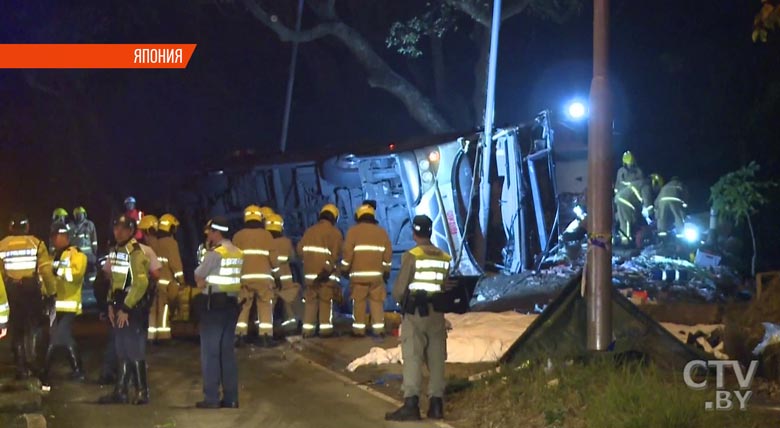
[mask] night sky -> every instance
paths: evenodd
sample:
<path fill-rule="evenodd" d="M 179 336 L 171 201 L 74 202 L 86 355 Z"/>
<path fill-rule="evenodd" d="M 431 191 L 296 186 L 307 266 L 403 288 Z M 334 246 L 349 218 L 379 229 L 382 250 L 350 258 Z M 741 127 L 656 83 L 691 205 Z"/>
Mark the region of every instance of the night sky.
<path fill-rule="evenodd" d="M 275 153 L 278 145 L 291 47 L 239 6 L 225 2 L 183 0 L 155 1 L 6 0 L 0 4 L 0 39 L 1 43 L 198 43 L 187 70 L 130 70 L 0 71 L 0 219 L 13 210 L 27 211 L 43 234 L 53 207 L 84 204 L 102 231 L 126 194 L 138 196 L 141 209 L 163 210 L 168 195 L 205 164 L 217 164 L 235 149 L 251 149 L 259 153 Z M 692 203 L 706 210 L 707 189 L 718 176 L 755 158 L 767 172 L 776 171 L 780 160 L 780 32 L 766 45 L 751 42 L 752 20 L 760 1 L 728 0 L 706 3 L 684 0 L 659 0 L 651 3 L 613 0 L 611 76 L 615 99 L 616 154 L 631 148 L 645 170 L 680 176 L 698 190 Z M 367 86 L 365 73 L 340 43 L 328 38 L 301 45 L 288 149 L 295 153 L 313 146 L 336 148 L 366 141 L 381 144 L 426 133 L 390 94 Z M 591 74 L 591 3 L 586 1 L 578 15 L 562 24 L 524 14 L 503 23 L 498 67 L 497 124 L 525 122 L 542 109 L 560 110 L 571 96 L 587 96 Z M 423 0 L 340 0 L 341 17 L 360 31 L 392 67 L 430 95 L 434 91 L 425 41 L 420 59 L 404 58 L 383 44 L 391 24 L 425 10 Z M 448 86 L 469 102 L 474 85 L 473 66 L 476 50 L 468 35 L 473 22 L 461 17 L 458 30 L 444 35 Z M 772 250 L 777 227 L 771 224 L 772 207 L 762 215 L 763 249 Z M 292 22 L 293 0 L 265 2 L 287 23 Z M 479 124 L 472 120 L 452 122 L 456 129 L 470 130 Z M 303 27 L 311 26 L 316 18 L 307 10 Z"/>

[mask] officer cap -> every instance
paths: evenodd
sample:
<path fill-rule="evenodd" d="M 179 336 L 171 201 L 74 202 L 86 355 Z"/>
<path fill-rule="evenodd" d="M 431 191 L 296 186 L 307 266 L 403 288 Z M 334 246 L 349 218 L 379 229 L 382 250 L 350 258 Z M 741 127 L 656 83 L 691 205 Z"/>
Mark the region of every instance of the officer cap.
<path fill-rule="evenodd" d="M 67 234 L 68 230 L 67 225 L 63 222 L 57 221 L 59 222 L 55 222 L 51 225 L 50 232 L 51 235 L 63 234 Z"/>
<path fill-rule="evenodd" d="M 115 218 L 114 223 L 113 221 L 114 226 L 121 226 L 133 230 L 137 228 L 136 220 L 126 215 L 122 214 Z"/>
<path fill-rule="evenodd" d="M 413 220 L 413 227 L 415 234 L 422 236 L 426 236 L 430 237 L 432 234 L 432 229 L 433 223 L 431 219 L 426 215 L 416 215 Z"/>
<path fill-rule="evenodd" d="M 221 216 L 216 216 L 210 220 L 209 228 L 223 233 L 224 234 L 229 231 L 229 222 L 225 217 Z"/>

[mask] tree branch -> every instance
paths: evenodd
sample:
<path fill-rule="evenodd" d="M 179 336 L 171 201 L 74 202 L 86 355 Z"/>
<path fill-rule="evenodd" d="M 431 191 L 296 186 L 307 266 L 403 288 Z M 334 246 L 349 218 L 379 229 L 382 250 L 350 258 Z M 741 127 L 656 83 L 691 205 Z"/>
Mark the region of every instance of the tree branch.
<path fill-rule="evenodd" d="M 299 42 L 303 43 L 313 41 L 334 33 L 334 25 L 331 23 L 322 23 L 310 29 L 298 32 L 286 26 L 279 21 L 277 17 L 269 15 L 258 3 L 257 0 L 242 0 L 245 6 L 253 16 L 277 34 L 280 39 L 285 42 Z"/>
<path fill-rule="evenodd" d="M 492 24 L 491 10 L 482 7 L 481 2 L 472 0 L 445 0 L 446 4 L 468 15 L 473 19 L 482 25 L 489 28 Z M 502 22 L 511 18 L 525 11 L 530 5 L 533 0 L 519 0 L 503 8 L 501 19 Z"/>

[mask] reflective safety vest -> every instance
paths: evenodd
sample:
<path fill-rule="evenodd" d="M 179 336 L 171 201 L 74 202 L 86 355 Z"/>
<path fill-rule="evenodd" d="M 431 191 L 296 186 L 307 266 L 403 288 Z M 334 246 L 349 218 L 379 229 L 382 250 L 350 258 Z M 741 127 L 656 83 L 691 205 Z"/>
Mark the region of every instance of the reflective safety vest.
<path fill-rule="evenodd" d="M 123 303 L 129 308 L 133 308 L 145 295 L 149 285 L 149 258 L 146 256 L 141 247 L 135 239 L 131 239 L 129 242 L 122 246 L 117 246 L 112 249 L 108 257 L 108 261 L 110 265 L 112 282 L 108 300 L 113 300 L 113 296 L 117 292 L 123 291 L 127 294 Z"/>
<path fill-rule="evenodd" d="M 57 292 L 56 311 L 80 314 L 82 309 L 82 296 L 81 296 L 83 281 L 87 266 L 87 257 L 74 246 L 64 250 L 57 260 L 53 260 L 53 267 L 57 281 Z"/>
<path fill-rule="evenodd" d="M 0 276 L 0 325 L 4 325 L 8 323 L 10 313 L 10 309 L 6 290 L 4 281 Z"/>
<path fill-rule="evenodd" d="M 205 280 L 208 287 L 211 287 L 211 292 L 216 293 L 221 292 L 233 295 L 237 294 L 240 290 L 241 286 L 241 274 L 243 263 L 243 255 L 240 249 L 229 249 L 221 245 L 213 250 L 221 256 L 220 264 L 219 268 L 208 274 Z"/>
<path fill-rule="evenodd" d="M 422 247 L 418 246 L 409 251 L 415 260 L 415 266 L 414 275 L 412 281 L 408 286 L 409 292 L 423 291 L 429 294 L 439 293 L 444 291 L 444 283 L 449 271 L 451 258 L 446 252 L 440 252 L 437 254 L 428 254 Z"/>
<path fill-rule="evenodd" d="M 0 261 L 6 284 L 11 280 L 19 281 L 32 278 L 37 284 L 39 277 L 43 280 L 43 294 L 52 295 L 56 293 L 56 283 L 51 266 L 51 260 L 44 244 L 34 236 L 22 235 L 11 235 L 0 241 Z"/>
<path fill-rule="evenodd" d="M 205 244 L 201 243 L 198 247 L 197 252 L 197 265 L 198 265 L 202 264 L 208 251 Z"/>

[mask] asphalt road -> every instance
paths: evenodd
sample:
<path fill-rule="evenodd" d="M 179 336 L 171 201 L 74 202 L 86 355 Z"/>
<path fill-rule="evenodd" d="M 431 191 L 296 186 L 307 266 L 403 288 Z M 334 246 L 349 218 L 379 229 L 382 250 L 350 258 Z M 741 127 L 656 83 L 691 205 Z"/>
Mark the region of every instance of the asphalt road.
<path fill-rule="evenodd" d="M 427 422 L 410 424 L 386 423 L 384 413 L 395 408 L 394 404 L 376 393 L 370 393 L 346 379 L 310 362 L 287 344 L 271 349 L 248 347 L 239 349 L 240 391 L 240 408 L 236 410 L 203 410 L 194 408 L 194 403 L 202 399 L 198 344 L 193 341 L 181 341 L 149 348 L 149 371 L 152 402 L 145 406 L 102 406 L 95 403 L 99 396 L 110 391 L 110 387 L 101 387 L 93 383 L 80 384 L 66 381 L 66 362 L 61 359 L 55 374 L 53 391 L 44 399 L 44 412 L 51 428 L 126 427 L 177 428 L 252 428 L 263 427 L 302 428 L 307 427 L 330 428 L 402 426 L 409 427 L 432 427 L 437 425 Z M 87 366 L 91 380 L 95 379 L 99 361 L 97 341 L 90 341 L 94 346 L 87 356 Z"/>

